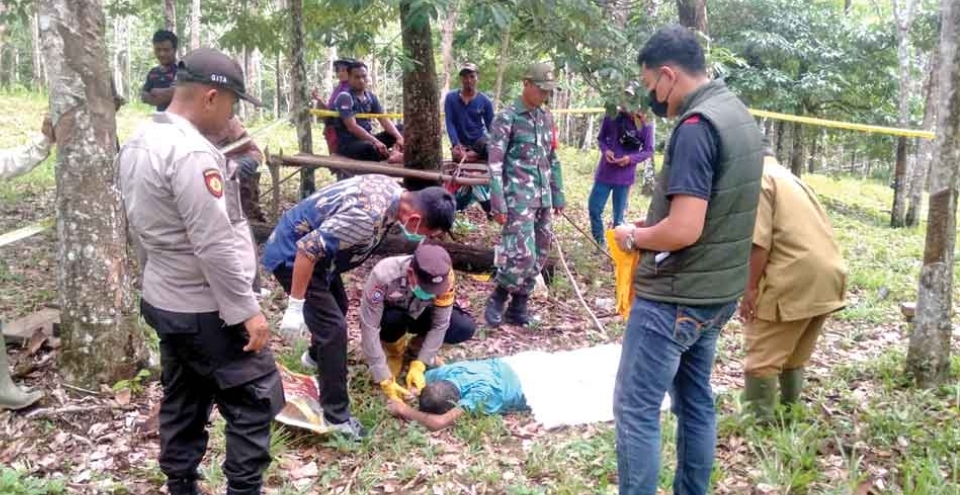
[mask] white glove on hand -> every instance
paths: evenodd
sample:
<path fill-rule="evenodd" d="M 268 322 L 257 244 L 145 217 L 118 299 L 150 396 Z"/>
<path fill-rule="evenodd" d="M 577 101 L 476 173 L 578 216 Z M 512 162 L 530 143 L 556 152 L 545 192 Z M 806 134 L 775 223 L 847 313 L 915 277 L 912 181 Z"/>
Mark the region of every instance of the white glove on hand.
<path fill-rule="evenodd" d="M 305 325 L 303 313 L 304 299 L 299 299 L 289 296 L 287 308 L 283 316 L 280 326 L 280 332 L 284 341 L 289 344 L 292 344 L 296 338 L 301 337 L 304 333 Z"/>

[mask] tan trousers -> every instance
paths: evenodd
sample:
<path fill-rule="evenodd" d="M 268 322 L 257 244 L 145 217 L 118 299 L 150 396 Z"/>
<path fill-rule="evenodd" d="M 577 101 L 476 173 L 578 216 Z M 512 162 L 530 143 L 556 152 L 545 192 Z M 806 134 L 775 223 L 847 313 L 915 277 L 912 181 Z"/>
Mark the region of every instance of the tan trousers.
<path fill-rule="evenodd" d="M 774 322 L 757 319 L 745 326 L 745 374 L 755 377 L 777 376 L 781 371 L 805 366 L 809 360 L 828 315 L 822 315 L 798 321 Z"/>

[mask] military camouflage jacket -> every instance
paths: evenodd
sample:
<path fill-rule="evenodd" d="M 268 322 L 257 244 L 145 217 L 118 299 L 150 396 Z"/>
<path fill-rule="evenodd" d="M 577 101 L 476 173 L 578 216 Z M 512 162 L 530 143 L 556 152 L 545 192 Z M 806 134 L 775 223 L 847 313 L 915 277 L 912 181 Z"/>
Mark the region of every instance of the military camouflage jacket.
<path fill-rule="evenodd" d="M 513 104 L 505 108 L 495 119 L 492 125 L 488 145 L 489 165 L 491 172 L 491 204 L 493 213 L 506 213 L 507 209 L 514 209 L 530 207 L 561 207 L 565 205 L 560 164 L 557 158 L 553 118 L 545 108 L 530 109 L 518 98 Z"/>

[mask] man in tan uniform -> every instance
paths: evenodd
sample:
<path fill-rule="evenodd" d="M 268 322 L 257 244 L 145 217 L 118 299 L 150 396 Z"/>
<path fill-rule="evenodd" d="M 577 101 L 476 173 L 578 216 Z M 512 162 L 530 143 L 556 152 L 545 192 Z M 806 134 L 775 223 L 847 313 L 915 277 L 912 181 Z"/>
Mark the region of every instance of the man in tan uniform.
<path fill-rule="evenodd" d="M 457 344 L 469 340 L 475 332 L 476 324 L 471 316 L 455 305 L 455 284 L 450 255 L 439 245 L 420 244 L 412 256 L 399 256 L 386 258 L 377 263 L 365 282 L 360 308 L 361 344 L 366 362 L 375 381 L 390 399 L 402 400 L 409 390 L 419 392 L 425 384 L 424 374 L 427 365 L 433 365 L 442 344 Z M 396 383 L 402 368 L 407 332 L 415 335 L 410 342 L 410 350 L 417 358 L 411 362 L 406 379 L 406 389 Z"/>
<path fill-rule="evenodd" d="M 788 406 L 798 401 L 803 385 L 803 369 L 809 360 L 828 315 L 844 307 L 846 269 L 827 216 L 812 189 L 778 163 L 767 143 L 765 148 L 762 187 L 755 226 L 748 284 L 740 306 L 740 315 L 745 323 L 745 389 L 743 397 L 748 409 L 761 421 L 772 421 L 779 384 L 781 403 Z"/>
<path fill-rule="evenodd" d="M 138 246 L 143 272 L 141 314 L 159 336 L 162 368 L 163 395 L 159 417 L 161 447 L 159 465 L 166 476 L 169 495 L 197 495 L 197 469 L 205 453 L 207 440 L 206 425 L 214 403 L 226 421 L 226 453 L 223 465 L 228 495 L 260 495 L 263 473 L 270 462 L 270 424 L 284 404 L 283 390 L 269 344 L 270 329 L 251 288 L 256 267 L 248 226 L 241 212 L 239 187 L 234 162 L 229 162 L 204 135 L 219 135 L 227 125 L 238 97 L 259 104 L 245 93 L 243 74 L 238 64 L 220 52 L 202 47 L 186 55 L 179 64 L 173 99 L 166 112 L 155 113 L 120 150 L 118 180 L 133 240 Z"/>

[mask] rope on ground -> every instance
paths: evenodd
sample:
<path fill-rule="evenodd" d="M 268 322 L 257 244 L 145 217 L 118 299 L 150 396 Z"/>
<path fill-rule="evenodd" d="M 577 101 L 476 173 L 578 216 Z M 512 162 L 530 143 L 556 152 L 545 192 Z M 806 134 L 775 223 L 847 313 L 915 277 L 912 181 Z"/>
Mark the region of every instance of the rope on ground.
<path fill-rule="evenodd" d="M 555 235 L 553 238 L 553 242 L 557 249 L 559 258 L 567 276 L 572 285 L 579 300 L 585 310 L 602 335 L 607 335 L 605 328 L 587 304 L 575 279 L 565 260 L 564 254 L 559 242 Z"/>

